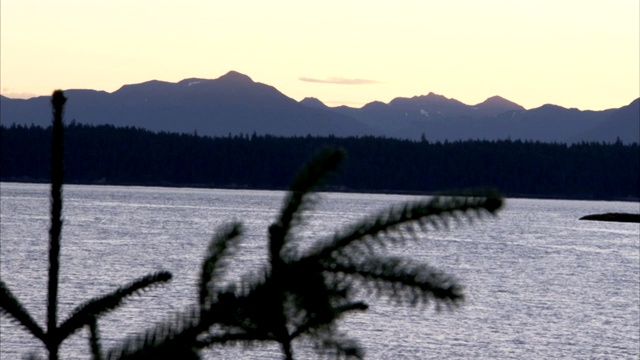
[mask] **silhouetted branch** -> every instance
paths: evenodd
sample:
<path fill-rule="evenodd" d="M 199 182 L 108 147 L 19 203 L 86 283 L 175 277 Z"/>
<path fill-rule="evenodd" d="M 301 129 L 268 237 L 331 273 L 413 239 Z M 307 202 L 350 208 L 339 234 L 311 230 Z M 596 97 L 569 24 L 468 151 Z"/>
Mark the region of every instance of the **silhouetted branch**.
<path fill-rule="evenodd" d="M 172 278 L 170 272 L 159 272 L 154 274 L 148 275 L 119 288 L 113 292 L 99 298 L 93 299 L 79 306 L 74 310 L 69 318 L 62 323 L 59 329 L 59 335 L 61 339 L 65 339 L 83 326 L 90 324 L 93 319 L 121 305 L 124 300 L 129 297 L 140 293 L 155 285 L 162 283 L 167 282 Z"/>
<path fill-rule="evenodd" d="M 346 337 L 342 334 L 335 335 L 331 334 L 327 334 L 327 336 L 322 338 L 316 346 L 315 348 L 316 352 L 329 356 L 332 355 L 337 359 L 343 358 L 347 358 L 363 359 L 365 354 L 363 348 L 354 340 Z"/>
<path fill-rule="evenodd" d="M 272 341 L 273 339 L 263 336 L 265 335 L 260 333 L 246 332 L 227 332 L 225 333 L 205 336 L 200 339 L 196 340 L 195 345 L 199 348 L 207 348 L 216 345 L 243 344 L 248 345 L 257 341 Z"/>
<path fill-rule="evenodd" d="M 280 257 L 280 252 L 287 241 L 291 228 L 298 220 L 300 211 L 304 209 L 305 202 L 309 202 L 308 198 L 316 187 L 324 180 L 330 172 L 335 171 L 344 157 L 344 152 L 340 150 L 332 150 L 326 149 L 322 151 L 300 170 L 290 186 L 290 190 L 285 198 L 283 208 L 281 209 L 280 216 L 276 222 L 269 228 L 270 240 L 270 252 L 272 260 Z"/>
<path fill-rule="evenodd" d="M 120 346 L 109 351 L 106 359 L 114 360 L 117 359 L 182 359 L 199 359 L 195 345 L 195 340 L 198 335 L 206 329 L 200 318 L 201 310 L 196 308 L 189 308 L 189 309 L 177 315 L 170 321 L 162 323 L 149 330 L 130 339 Z"/>
<path fill-rule="evenodd" d="M 0 313 L 10 315 L 10 317 L 24 327 L 35 337 L 44 342 L 45 340 L 45 334 L 41 327 L 38 325 L 28 312 L 11 292 L 4 282 L 0 280 Z"/>
<path fill-rule="evenodd" d="M 45 343 L 49 352 L 49 358 L 53 360 L 58 358 L 58 350 L 61 339 L 56 333 L 57 323 L 57 299 L 58 295 L 60 240 L 62 228 L 62 204 L 63 166 L 63 136 L 64 132 L 62 116 L 64 105 L 66 101 L 62 91 L 58 90 L 53 93 L 51 102 L 53 109 L 53 133 L 51 157 L 51 217 L 49 263 L 47 320 L 47 340 Z"/>
<path fill-rule="evenodd" d="M 203 261 L 201 271 L 199 291 L 199 303 L 202 309 L 211 299 L 213 283 L 220 275 L 220 273 L 225 266 L 224 257 L 228 255 L 233 249 L 241 232 L 241 224 L 235 223 L 227 226 L 222 229 L 212 238 Z"/>
<path fill-rule="evenodd" d="M 356 243 L 362 243 L 367 249 L 374 243 L 384 246 L 385 244 L 379 240 L 379 236 L 401 228 L 410 229 L 411 224 L 416 224 L 424 229 L 428 224 L 436 228 L 447 227 L 449 219 L 457 219 L 461 216 L 469 217 L 473 215 L 480 217 L 483 212 L 494 214 L 502 205 L 502 198 L 497 193 L 490 193 L 482 197 L 436 197 L 429 200 L 409 203 L 399 208 L 395 208 L 385 211 L 374 217 L 355 224 L 351 229 L 344 233 L 337 233 L 332 240 L 327 243 L 319 243 L 305 258 L 311 258 L 326 259 L 340 252 Z M 393 241 L 394 237 L 389 239 Z"/>
<path fill-rule="evenodd" d="M 343 264 L 338 263 L 328 267 L 328 271 L 342 273 L 358 277 L 367 282 L 371 282 L 379 293 L 399 300 L 404 298 L 410 304 L 415 306 L 420 300 L 423 304 L 427 304 L 430 298 L 450 306 L 459 304 L 464 298 L 461 286 L 450 276 L 422 264 L 415 264 L 406 259 L 390 257 L 386 258 L 368 256 L 360 261 Z"/>
<path fill-rule="evenodd" d="M 93 360 L 102 360 L 102 354 L 99 331 L 98 328 L 97 319 L 94 315 L 89 322 L 89 326 L 90 338 L 89 336 L 90 347 L 92 352 L 92 356 Z"/>
<path fill-rule="evenodd" d="M 333 314 L 332 318 L 329 320 L 334 321 L 340 318 L 344 314 L 348 312 L 355 311 L 365 311 L 368 309 L 368 305 L 363 302 L 355 302 L 338 306 L 332 307 Z M 318 328 L 325 325 L 330 324 L 325 321 L 328 319 L 322 319 L 317 317 L 313 317 L 307 319 L 306 323 L 302 324 L 293 331 L 292 330 L 291 338 L 296 338 L 300 336 L 313 329 Z"/>

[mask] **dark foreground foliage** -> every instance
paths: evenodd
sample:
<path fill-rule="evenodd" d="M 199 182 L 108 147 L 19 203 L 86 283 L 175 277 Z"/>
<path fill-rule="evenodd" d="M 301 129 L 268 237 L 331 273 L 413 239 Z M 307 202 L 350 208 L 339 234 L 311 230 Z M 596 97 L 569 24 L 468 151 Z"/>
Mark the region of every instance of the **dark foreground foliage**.
<path fill-rule="evenodd" d="M 493 192 L 477 192 L 455 197 L 436 197 L 391 208 L 337 232 L 330 238 L 317 241 L 313 247 L 302 252 L 297 247 L 301 242 L 292 230 L 301 223 L 303 211 L 308 210 L 317 199 L 314 192 L 343 159 L 342 150 L 324 150 L 304 166 L 292 183 L 278 217 L 268 230 L 269 260 L 262 271 L 232 285 L 221 285 L 227 258 L 235 253 L 242 238 L 242 224 L 234 223 L 222 228 L 214 235 L 202 261 L 199 285 L 194 294 L 194 305 L 108 351 L 102 349 L 98 326 L 99 317 L 121 306 L 128 297 L 170 280 L 171 274 L 164 272 L 147 275 L 102 297 L 91 300 L 77 307 L 64 322 L 57 321 L 57 299 L 60 244 L 62 225 L 63 140 L 62 111 L 65 99 L 62 92 L 55 92 L 53 97 L 54 117 L 51 165 L 51 200 L 50 262 L 47 321 L 46 331 L 37 323 L 4 283 L 0 280 L 0 311 L 21 325 L 44 344 L 51 359 L 57 359 L 60 344 L 72 334 L 86 326 L 90 332 L 88 348 L 94 359 L 199 359 L 202 351 L 210 347 L 238 343 L 279 342 L 284 359 L 293 359 L 293 343 L 300 339 L 312 341 L 320 354 L 351 358 L 363 358 L 364 351 L 355 340 L 337 331 L 338 322 L 347 313 L 365 311 L 369 305 L 357 297 L 362 287 L 411 306 L 432 304 L 452 308 L 460 304 L 464 298 L 461 285 L 451 276 L 423 264 L 396 257 L 386 256 L 383 251 L 386 246 L 416 240 L 415 233 L 420 230 L 447 227 L 452 220 L 479 218 L 486 214 L 495 214 L 502 205 L 502 198 Z"/>
<path fill-rule="evenodd" d="M 341 172 L 332 178 L 330 189 L 343 191 L 413 193 L 433 193 L 442 190 L 491 186 L 512 197 L 625 200 L 640 199 L 640 148 L 639 144 L 605 143 L 555 144 L 514 140 L 490 141 L 463 141 L 435 143 L 375 137 L 313 137 L 235 136 L 212 138 L 188 134 L 153 133 L 142 129 L 84 125 L 72 122 L 66 128 L 65 172 L 67 183 L 178 186 L 197 186 L 222 188 L 287 189 L 291 176 L 304 161 L 310 158 L 323 146 L 343 148 L 348 155 L 341 167 Z M 42 154 L 48 151 L 52 130 L 35 127 L 0 126 L 0 180 L 5 181 L 47 181 L 49 168 L 47 160 Z"/>

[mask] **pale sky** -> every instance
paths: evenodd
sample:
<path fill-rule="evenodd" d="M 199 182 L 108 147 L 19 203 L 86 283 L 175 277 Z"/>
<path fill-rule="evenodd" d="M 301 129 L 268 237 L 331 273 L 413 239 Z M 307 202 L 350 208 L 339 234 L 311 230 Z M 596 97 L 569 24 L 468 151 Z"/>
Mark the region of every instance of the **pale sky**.
<path fill-rule="evenodd" d="M 640 2 L 636 0 L 470 0 L 375 1 L 199 0 L 165 1 L 103 0 L 3 0 L 0 4 L 0 87 L 3 95 L 13 97 L 48 95 L 55 89 L 93 89 L 113 92 L 123 85 L 155 80 L 174 82 L 193 77 L 215 79 L 232 70 L 246 74 L 256 81 L 273 86 L 291 98 L 315 97 L 331 106 L 344 104 L 358 107 L 375 100 L 387 102 L 396 97 L 409 97 L 433 92 L 474 105 L 491 96 L 499 95 L 530 109 L 549 103 L 582 109 L 598 110 L 626 105 L 640 95 Z"/>

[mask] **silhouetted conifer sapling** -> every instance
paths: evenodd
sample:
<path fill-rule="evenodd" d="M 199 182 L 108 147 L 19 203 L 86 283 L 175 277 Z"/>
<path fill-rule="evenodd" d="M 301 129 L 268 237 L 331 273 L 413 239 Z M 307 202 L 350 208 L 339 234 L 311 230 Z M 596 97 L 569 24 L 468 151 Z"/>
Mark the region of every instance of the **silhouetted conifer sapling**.
<path fill-rule="evenodd" d="M 411 241 L 422 241 L 417 235 L 418 231 L 447 228 L 452 221 L 481 218 L 485 214 L 494 215 L 502 205 L 502 197 L 493 191 L 473 191 L 464 196 L 438 196 L 394 206 L 337 232 L 331 237 L 318 240 L 308 249 L 300 250 L 300 245 L 310 239 L 300 239 L 294 229 L 303 223 L 303 214 L 321 199 L 317 191 L 330 174 L 336 171 L 344 156 L 340 149 L 325 149 L 305 165 L 292 182 L 278 217 L 268 229 L 268 261 L 261 272 L 248 275 L 239 282 L 229 284 L 222 281 L 228 259 L 238 251 L 243 232 L 242 223 L 233 223 L 219 229 L 210 242 L 200 267 L 200 277 L 193 305 L 144 332 L 103 353 L 98 326 L 100 316 L 118 307 L 128 297 L 170 279 L 171 275 L 165 272 L 148 275 L 118 289 L 112 293 L 79 306 L 66 321 L 58 325 L 56 318 L 57 278 L 61 229 L 62 189 L 62 108 L 65 100 L 62 92 L 56 91 L 53 96 L 54 114 L 54 147 L 52 151 L 52 201 L 50 242 L 49 307 L 46 333 L 32 318 L 4 283 L 0 281 L 0 309 L 46 345 L 50 359 L 56 359 L 61 342 L 83 326 L 89 329 L 89 346 L 94 359 L 199 359 L 203 350 L 215 346 L 272 342 L 279 343 L 284 359 L 293 359 L 295 341 L 311 341 L 318 354 L 349 358 L 364 358 L 364 350 L 357 341 L 338 331 L 338 324 L 345 314 L 366 311 L 370 305 L 358 297 L 363 289 L 411 306 L 434 304 L 438 307 L 454 308 L 464 300 L 463 288 L 455 278 L 429 266 L 408 259 L 386 255 L 385 248 Z"/>

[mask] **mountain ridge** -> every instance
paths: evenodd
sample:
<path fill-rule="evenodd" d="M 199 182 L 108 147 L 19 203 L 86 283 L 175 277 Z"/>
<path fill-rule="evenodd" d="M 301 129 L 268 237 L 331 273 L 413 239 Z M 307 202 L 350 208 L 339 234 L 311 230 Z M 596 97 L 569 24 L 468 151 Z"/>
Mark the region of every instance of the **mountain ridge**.
<path fill-rule="evenodd" d="M 627 106 L 599 111 L 571 109 L 551 104 L 528 110 L 516 103 L 495 94 L 474 106 L 432 92 L 411 97 L 396 97 L 388 103 L 372 101 L 359 108 L 345 106 L 329 107 L 316 98 L 307 98 L 297 101 L 285 95 L 273 86 L 253 81 L 250 77 L 235 71 L 230 71 L 217 79 L 188 78 L 174 83 L 156 80 L 124 85 L 112 93 L 88 89 L 70 89 L 65 92 L 70 100 L 66 112 L 67 119 L 89 124 L 106 124 L 138 127 L 156 131 L 187 133 L 197 132 L 209 136 L 225 136 L 229 134 L 252 133 L 282 136 L 326 135 L 345 136 L 382 136 L 405 139 L 419 139 L 423 135 L 430 141 L 477 139 L 517 139 L 550 142 L 610 141 L 640 142 L 640 134 L 635 130 L 640 121 L 635 99 Z M 45 96 L 28 99 L 12 99 L 2 95 L 0 111 L 2 124 L 34 125 L 49 126 L 49 98 Z M 616 111 L 616 119 L 610 119 Z"/>

